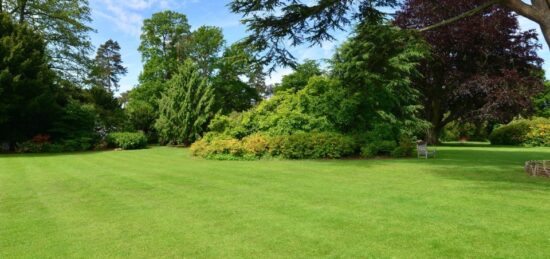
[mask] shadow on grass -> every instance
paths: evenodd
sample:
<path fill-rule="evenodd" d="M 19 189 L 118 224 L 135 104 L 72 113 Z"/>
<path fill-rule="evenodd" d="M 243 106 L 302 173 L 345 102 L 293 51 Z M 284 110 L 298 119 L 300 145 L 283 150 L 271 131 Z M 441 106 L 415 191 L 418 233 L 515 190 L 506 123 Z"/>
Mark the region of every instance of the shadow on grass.
<path fill-rule="evenodd" d="M 446 150 L 442 151 L 440 158 L 427 161 L 417 161 L 416 164 L 421 163 L 425 163 L 432 166 L 427 170 L 434 175 L 445 178 L 454 180 L 458 180 L 512 184 L 505 188 L 524 189 L 532 189 L 533 187 L 546 191 L 550 191 L 550 179 L 546 178 L 532 177 L 527 175 L 524 170 L 525 161 L 547 159 L 550 157 L 550 152 L 545 152 L 535 148 L 533 151 L 518 148 L 517 150 L 511 149 L 496 150 L 474 149 L 462 149 Z"/>

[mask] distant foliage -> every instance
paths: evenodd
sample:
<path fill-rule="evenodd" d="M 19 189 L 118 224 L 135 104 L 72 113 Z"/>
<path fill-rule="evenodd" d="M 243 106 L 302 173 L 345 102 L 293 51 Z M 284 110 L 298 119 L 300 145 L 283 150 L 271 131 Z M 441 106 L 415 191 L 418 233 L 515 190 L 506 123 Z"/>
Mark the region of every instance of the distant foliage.
<path fill-rule="evenodd" d="M 119 148 L 127 150 L 134 149 L 142 149 L 147 147 L 147 139 L 144 133 L 140 132 L 119 132 L 115 133 L 111 133 L 107 135 L 106 140 L 109 146 L 115 148 Z"/>
<path fill-rule="evenodd" d="M 160 115 L 155 124 L 159 137 L 159 141 L 164 144 L 189 145 L 202 136 L 205 131 L 210 120 L 215 113 L 213 109 L 214 99 L 214 92 L 213 88 L 200 73 L 199 69 L 189 60 L 180 66 L 178 73 L 168 82 L 168 88 L 159 103 L 159 111 Z"/>
<path fill-rule="evenodd" d="M 216 117 L 210 125 L 210 130 L 234 137 L 241 138 L 257 132 L 261 132 L 271 135 L 288 135 L 299 132 L 332 131 L 338 130 L 347 131 L 351 129 L 355 119 L 357 108 L 360 102 L 359 97 L 345 89 L 339 81 L 323 76 L 318 76 L 310 79 L 306 87 L 298 92 L 284 91 L 261 103 L 253 109 L 243 113 Z"/>
<path fill-rule="evenodd" d="M 550 118 L 550 81 L 545 82 L 545 90 L 540 94 L 534 97 L 533 103 L 534 101 L 536 115 L 541 117 Z"/>
<path fill-rule="evenodd" d="M 522 119 L 513 121 L 506 125 L 496 128 L 491 134 L 489 138 L 492 145 L 516 145 L 545 146 L 550 146 L 550 119 L 540 118 L 536 118 L 531 120 Z"/>
<path fill-rule="evenodd" d="M 320 66 L 317 61 L 313 60 L 306 60 L 301 64 L 297 65 L 293 73 L 283 76 L 281 84 L 275 87 L 274 91 L 277 92 L 289 90 L 295 92 L 304 88 L 308 83 L 310 78 L 316 76 L 320 76 L 324 73 L 320 68 Z"/>

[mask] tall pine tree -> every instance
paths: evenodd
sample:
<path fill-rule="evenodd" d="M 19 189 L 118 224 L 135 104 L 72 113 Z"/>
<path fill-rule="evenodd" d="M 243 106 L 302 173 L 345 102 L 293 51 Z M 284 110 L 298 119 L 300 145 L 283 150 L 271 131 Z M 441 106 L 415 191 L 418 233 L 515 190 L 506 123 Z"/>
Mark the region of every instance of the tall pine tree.
<path fill-rule="evenodd" d="M 122 65 L 122 60 L 120 52 L 120 46 L 117 41 L 110 39 L 99 47 L 95 58 L 91 75 L 92 83 L 93 85 L 100 86 L 108 91 L 112 93 L 116 92 L 119 88 L 120 77 L 127 74 L 127 68 Z"/>

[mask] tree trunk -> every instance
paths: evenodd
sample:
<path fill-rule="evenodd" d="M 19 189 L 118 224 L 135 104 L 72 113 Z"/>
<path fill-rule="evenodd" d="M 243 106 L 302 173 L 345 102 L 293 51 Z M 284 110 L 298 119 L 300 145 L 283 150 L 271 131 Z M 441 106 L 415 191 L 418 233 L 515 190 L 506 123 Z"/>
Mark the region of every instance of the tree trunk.
<path fill-rule="evenodd" d="M 545 39 L 548 46 L 550 47 L 550 0 L 531 0 L 531 4 L 527 4 L 521 0 L 503 0 L 503 5 L 509 8 L 519 14 L 539 24 L 541 28 L 542 33 Z"/>
<path fill-rule="evenodd" d="M 20 0 L 19 3 L 20 3 L 19 10 L 19 23 L 22 24 L 23 24 L 25 20 L 25 16 L 27 4 L 27 0 Z"/>
<path fill-rule="evenodd" d="M 439 123 L 437 124 L 435 124 L 431 127 L 430 128 L 427 133 L 426 140 L 428 143 L 429 144 L 433 145 L 440 144 L 440 137 L 444 126 L 443 126 Z"/>
<path fill-rule="evenodd" d="M 550 47 L 550 13 L 549 15 L 548 13 L 549 17 L 548 21 L 544 24 L 541 23 L 541 30 L 547 43 L 548 47 Z"/>

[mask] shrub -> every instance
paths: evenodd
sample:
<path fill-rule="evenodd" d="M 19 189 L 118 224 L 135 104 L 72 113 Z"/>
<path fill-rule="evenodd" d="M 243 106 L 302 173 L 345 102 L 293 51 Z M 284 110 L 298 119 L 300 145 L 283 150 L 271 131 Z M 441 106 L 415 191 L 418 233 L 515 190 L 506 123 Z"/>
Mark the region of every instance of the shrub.
<path fill-rule="evenodd" d="M 498 127 L 492 132 L 489 138 L 492 145 L 517 145 L 526 144 L 536 146 L 541 146 L 548 145 L 548 140 L 550 133 L 548 133 L 548 127 L 550 127 L 550 119 L 540 118 L 535 118 L 531 120 L 522 119 L 513 121 L 509 124 Z"/>
<path fill-rule="evenodd" d="M 247 154 L 253 155 L 259 157 L 261 157 L 267 153 L 269 145 L 269 141 L 267 137 L 263 135 L 259 134 L 253 134 L 255 135 L 248 136 L 243 139 L 242 143 L 244 152 Z"/>
<path fill-rule="evenodd" d="M 518 145 L 523 143 L 526 141 L 526 137 L 529 132 L 530 128 L 530 123 L 526 120 L 519 120 L 510 123 L 510 124 L 502 126 L 496 129 L 490 134 L 489 138 L 492 145 Z"/>
<path fill-rule="evenodd" d="M 196 142 L 191 147 L 191 151 L 193 155 L 213 159 L 219 159 L 228 160 L 228 156 L 232 156 L 246 160 L 268 156 L 285 158 L 290 159 L 308 159 L 331 158 L 338 158 L 350 155 L 354 153 L 354 143 L 352 138 L 338 133 L 296 133 L 298 134 L 279 136 L 270 136 L 257 134 L 246 137 L 241 141 L 233 138 L 228 138 L 224 135 L 218 135 L 214 137 L 211 135 Z"/>
<path fill-rule="evenodd" d="M 361 156 L 366 157 L 384 156 L 388 156 L 392 154 L 392 152 L 396 149 L 398 145 L 397 145 L 396 141 L 375 141 L 361 148 Z"/>
<path fill-rule="evenodd" d="M 550 119 L 536 118 L 531 123 L 530 130 L 526 137 L 526 144 L 533 146 L 550 146 Z"/>
<path fill-rule="evenodd" d="M 210 141 L 208 150 L 209 156 L 214 155 L 223 155 L 221 154 L 236 156 L 241 156 L 245 153 L 244 152 L 242 144 L 239 140 L 235 139 L 218 139 L 216 140 Z"/>
<path fill-rule="evenodd" d="M 322 132 L 320 133 L 299 133 L 283 137 L 271 142 L 270 150 L 272 154 L 276 154 L 281 157 L 289 159 L 309 159 L 332 158 L 339 158 L 353 154 L 354 149 L 353 138 L 338 133 Z"/>
<path fill-rule="evenodd" d="M 107 135 L 106 141 L 110 147 L 119 148 L 127 150 L 130 149 L 141 149 L 147 147 L 147 139 L 144 133 L 140 132 L 119 132 L 117 133 L 112 133 Z"/>

